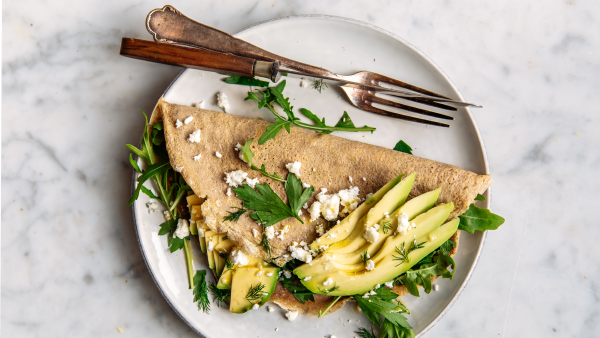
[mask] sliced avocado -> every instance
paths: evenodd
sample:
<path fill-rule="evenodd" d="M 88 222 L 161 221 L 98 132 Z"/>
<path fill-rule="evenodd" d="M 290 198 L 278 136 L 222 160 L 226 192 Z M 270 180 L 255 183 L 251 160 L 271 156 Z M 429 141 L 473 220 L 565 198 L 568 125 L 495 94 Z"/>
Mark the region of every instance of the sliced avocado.
<path fill-rule="evenodd" d="M 405 178 L 398 184 L 388 191 L 375 206 L 370 209 L 357 225 L 351 235 L 344 240 L 331 245 L 326 251 L 332 254 L 343 253 L 349 253 L 357 250 L 367 243 L 363 235 L 366 228 L 380 222 L 386 212 L 391 213 L 403 204 L 408 196 L 412 188 L 415 179 L 416 173 L 413 173 Z"/>
<path fill-rule="evenodd" d="M 205 233 L 210 230 L 209 229 L 207 225 L 203 223 L 200 224 L 198 224 L 198 237 L 201 249 L 202 252 L 205 253 L 207 252 L 207 245 L 205 235 Z"/>
<path fill-rule="evenodd" d="M 215 268 L 215 260 L 213 250 L 215 248 L 208 243 L 212 242 L 212 237 L 216 235 L 216 233 L 215 232 L 208 230 L 210 231 L 205 231 L 205 238 L 207 249 L 206 253 L 208 258 L 209 268 L 214 270 Z"/>
<path fill-rule="evenodd" d="M 359 206 L 338 224 L 333 227 L 317 240 L 310 244 L 310 249 L 316 251 L 320 246 L 332 244 L 343 240 L 351 234 L 357 223 L 375 204 L 373 203 L 363 203 Z M 390 181 L 376 192 L 371 198 L 378 200 L 382 198 L 386 193 L 400 182 L 404 174 L 400 174 L 395 178 Z M 336 238 L 326 238 L 331 234 L 335 234 Z"/>
<path fill-rule="evenodd" d="M 362 262 L 362 256 L 365 252 L 371 257 L 377 253 L 383 245 L 386 239 L 394 234 L 398 224 L 398 216 L 404 214 L 409 217 L 409 221 L 413 221 L 416 217 L 430 209 L 435 205 L 441 189 L 437 189 L 416 197 L 408 201 L 403 205 L 391 214 L 389 218 L 383 218 L 380 222 L 379 237 L 375 243 L 371 243 L 367 242 L 362 248 L 352 253 L 340 254 L 336 254 L 335 261 L 341 264 L 352 264 Z"/>
<path fill-rule="evenodd" d="M 370 258 L 376 264 L 386 257 L 394 254 L 396 246 L 400 247 L 403 242 L 411 242 L 414 238 L 418 238 L 426 235 L 440 226 L 448 217 L 454 208 L 453 203 L 446 203 L 438 206 L 416 217 L 413 221 L 416 227 L 408 232 L 404 235 L 399 234 L 388 237 L 383 244 L 380 250 Z M 323 259 L 313 260 L 312 265 L 304 264 L 293 271 L 301 279 L 309 276 L 313 277 L 322 274 L 326 274 L 331 271 L 340 270 L 349 273 L 358 273 L 366 268 L 359 255 L 359 261 L 352 264 L 345 264 L 338 261 L 337 255 L 330 255 L 326 252 Z"/>
<path fill-rule="evenodd" d="M 302 284 L 314 293 L 320 293 L 335 296 L 362 294 L 373 289 L 378 284 L 382 284 L 389 281 L 405 272 L 426 256 L 435 250 L 453 235 L 457 231 L 459 223 L 459 219 L 455 219 L 446 223 L 435 230 L 424 236 L 410 239 L 404 243 L 406 248 L 411 246 L 414 240 L 419 244 L 423 243 L 421 248 L 413 250 L 408 255 L 409 262 L 402 262 L 397 254 L 390 254 L 383 258 L 376 266 L 374 270 L 369 271 L 363 270 L 357 273 L 350 273 L 340 270 L 336 270 L 329 273 L 324 273 L 313 277 L 308 281 L 301 280 Z M 333 282 L 333 284 L 326 286 L 322 284 L 330 278 Z M 335 287 L 336 289 L 330 292 L 326 291 Z"/>
<path fill-rule="evenodd" d="M 248 264 L 244 266 L 234 265 L 232 270 L 226 268 L 221 274 L 217 284 L 217 288 L 222 289 L 231 289 L 231 282 L 237 268 L 242 268 L 253 267 L 262 268 L 268 266 L 268 263 L 265 263 L 262 259 L 250 256 L 247 256 L 248 260 Z M 229 256 L 235 250 L 239 248 L 233 246 L 229 252 Z"/>
<path fill-rule="evenodd" d="M 228 239 L 224 239 L 216 246 L 212 249 L 220 253 L 224 253 L 228 255 L 232 250 L 235 246 L 234 242 Z"/>
<path fill-rule="evenodd" d="M 232 270 L 226 269 L 220 276 L 217 284 L 217 288 L 220 289 L 230 289 L 231 287 L 231 281 L 236 270 Z"/>
<path fill-rule="evenodd" d="M 254 267 L 241 267 L 236 269 L 231 285 L 231 294 L 230 311 L 234 313 L 243 313 L 251 310 L 254 304 L 264 305 L 268 300 L 275 289 L 279 272 L 279 268 L 273 267 L 264 267 L 261 269 Z M 262 285 L 257 299 L 246 299 L 251 289 L 255 289 Z M 266 275 L 271 273 L 271 277 Z"/>
<path fill-rule="evenodd" d="M 201 198 L 194 194 L 190 195 L 189 195 L 186 197 L 188 206 L 189 207 L 193 205 L 200 205 L 206 200 L 202 198 Z"/>
<path fill-rule="evenodd" d="M 190 234 L 196 236 L 194 235 L 198 235 L 197 224 L 195 221 L 191 221 L 189 226 Z"/>
<path fill-rule="evenodd" d="M 226 237 L 226 234 L 216 234 L 216 235 L 212 237 L 213 245 L 213 253 L 215 264 L 215 276 L 218 278 L 221 274 L 225 267 L 225 260 L 222 256 L 227 254 L 222 254 L 216 250 L 217 246 L 222 242 L 224 237 Z"/>

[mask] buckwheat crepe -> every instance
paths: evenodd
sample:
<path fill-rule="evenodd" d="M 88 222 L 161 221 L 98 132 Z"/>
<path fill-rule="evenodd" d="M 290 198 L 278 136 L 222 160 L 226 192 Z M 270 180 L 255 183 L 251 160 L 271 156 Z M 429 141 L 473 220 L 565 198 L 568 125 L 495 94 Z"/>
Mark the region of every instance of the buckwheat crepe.
<path fill-rule="evenodd" d="M 416 179 L 408 199 L 441 187 L 441 191 L 437 204 L 453 202 L 456 207 L 448 219 L 454 218 L 465 212 L 478 193 L 483 193 L 492 183 L 491 175 L 479 175 L 458 167 L 426 159 L 385 148 L 330 135 L 319 134 L 312 131 L 292 126 L 290 134 L 283 129 L 275 138 L 259 146 L 257 141 L 270 123 L 256 119 L 169 103 L 161 99 L 155 108 L 149 124 L 163 119 L 166 145 L 172 167 L 181 173 L 196 195 L 206 198 L 202 211 L 207 226 L 215 232 L 223 233 L 247 254 L 267 260 L 272 259 L 280 267 L 292 258 L 287 250 L 292 243 L 304 241 L 310 243 L 318 237 L 315 226 L 305 209 L 301 216 L 303 223 L 293 218 L 285 219 L 274 226 L 278 234 L 285 233 L 270 240 L 272 252 L 271 258 L 259 244 L 262 238 L 262 228 L 246 213 L 236 222 L 222 220 L 235 208 L 241 206 L 241 201 L 234 194 L 226 195 L 229 187 L 225 180 L 225 173 L 240 170 L 247 172 L 249 178 L 258 178 L 261 184 L 267 182 L 285 203 L 287 199 L 283 184 L 263 176 L 258 172 L 251 170 L 249 165 L 240 159 L 239 151 L 235 150 L 236 144 L 244 144 L 249 138 L 254 138 L 251 148 L 254 154 L 253 163 L 259 168 L 263 163 L 269 173 L 275 172 L 284 179 L 287 175 L 286 164 L 296 161 L 301 162 L 300 179 L 314 187 L 317 193 L 323 187 L 331 194 L 356 185 L 359 189 L 361 198 L 376 191 L 399 174 L 417 172 Z M 201 136 L 199 142 L 189 142 L 189 135 L 199 129 Z M 192 122 L 176 127 L 177 120 L 182 121 L 193 116 Z M 314 193 L 308 204 L 314 201 Z M 197 160 L 193 159 L 198 155 L 202 156 Z M 351 184 L 349 177 L 355 178 Z M 217 151 L 222 157 L 216 156 Z"/>

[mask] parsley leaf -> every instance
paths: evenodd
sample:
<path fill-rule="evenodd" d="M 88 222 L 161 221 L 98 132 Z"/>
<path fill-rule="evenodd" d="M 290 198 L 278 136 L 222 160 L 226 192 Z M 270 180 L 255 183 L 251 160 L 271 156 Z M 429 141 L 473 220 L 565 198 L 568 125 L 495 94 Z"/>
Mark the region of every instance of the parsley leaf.
<path fill-rule="evenodd" d="M 379 334 L 379 338 L 414 338 L 415 336 L 414 331 L 408 328 L 396 325 L 395 325 L 386 318 L 382 326 Z"/>
<path fill-rule="evenodd" d="M 252 189 L 249 185 L 245 184 L 241 187 L 235 188 L 233 190 L 242 201 L 242 206 L 253 211 L 250 215 L 254 220 L 264 222 L 261 224 L 265 227 L 273 225 L 289 217 L 293 217 L 299 219 L 297 213 L 293 213 L 289 206 L 283 202 L 279 196 L 275 193 L 267 183 L 257 184 L 255 185 L 256 190 Z"/>
<path fill-rule="evenodd" d="M 466 231 L 472 234 L 477 230 L 479 231 L 494 230 L 496 229 L 504 223 L 505 219 L 497 215 L 492 213 L 487 209 L 477 207 L 473 204 L 471 204 L 466 212 L 459 216 L 460 220 L 458 229 Z"/>
<path fill-rule="evenodd" d="M 432 286 L 431 278 L 435 276 L 439 276 L 452 279 L 455 267 L 454 261 L 450 256 L 437 254 L 434 259 L 434 263 L 424 264 L 415 270 L 409 270 L 398 278 L 398 280 L 401 284 L 405 285 L 408 291 L 414 296 L 419 297 L 419 293 L 417 285 L 423 286 L 424 290 L 428 295 L 431 292 Z M 452 267 L 452 271 L 448 270 L 448 267 Z"/>
<path fill-rule="evenodd" d="M 276 122 L 267 127 L 265 131 L 259 139 L 259 146 L 274 138 L 284 127 L 289 134 L 291 131 L 290 126 L 293 125 L 312 130 L 319 133 L 330 133 L 333 131 L 349 131 L 353 132 L 366 131 L 374 132 L 375 128 L 366 126 L 362 127 L 355 127 L 346 111 L 336 126 L 326 126 L 324 120 L 321 120 L 311 112 L 307 110 L 301 110 L 302 113 L 318 125 L 307 124 L 301 121 L 294 113 L 288 98 L 282 94 L 286 84 L 285 79 L 276 86 L 266 88 L 264 91 L 258 90 L 257 92 L 263 95 L 259 99 L 259 94 L 252 92 L 248 92 L 248 96 L 243 100 L 251 100 L 257 102 L 259 108 L 267 107 L 276 117 Z M 287 118 L 283 116 L 275 110 L 274 103 L 276 103 L 282 108 Z"/>
<path fill-rule="evenodd" d="M 193 292 L 194 296 L 193 302 L 198 302 L 198 309 L 203 311 L 205 313 L 210 313 L 210 303 L 208 297 L 208 288 L 207 283 L 205 278 L 206 276 L 206 270 L 198 270 L 193 278 L 194 286 Z"/>
<path fill-rule="evenodd" d="M 400 140 L 395 146 L 393 149 L 394 150 L 409 154 L 413 155 L 412 154 L 412 148 L 406 143 L 402 140 Z"/>
<path fill-rule="evenodd" d="M 475 199 L 477 201 L 485 201 L 485 197 L 483 195 L 479 194 L 478 193 Z"/>
<path fill-rule="evenodd" d="M 237 75 L 229 75 L 229 77 L 222 80 L 225 82 L 231 84 L 243 85 L 248 86 L 267 87 L 269 84 L 269 82 L 260 80 L 253 77 L 249 77 Z"/>
<path fill-rule="evenodd" d="M 314 187 L 310 187 L 303 190 L 302 184 L 301 180 L 297 178 L 295 174 L 289 173 L 286 181 L 284 186 L 288 197 L 288 201 L 292 212 L 297 215 L 299 211 L 305 203 L 309 200 L 311 196 L 314 191 Z"/>

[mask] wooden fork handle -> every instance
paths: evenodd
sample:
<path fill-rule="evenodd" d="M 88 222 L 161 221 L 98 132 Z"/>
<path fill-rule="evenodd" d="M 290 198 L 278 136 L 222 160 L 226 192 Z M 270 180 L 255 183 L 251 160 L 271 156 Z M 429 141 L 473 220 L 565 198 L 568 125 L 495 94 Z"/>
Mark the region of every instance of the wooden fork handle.
<path fill-rule="evenodd" d="M 220 53 L 212 51 L 182 46 L 172 45 L 150 41 L 123 37 L 121 46 L 120 55 L 132 58 L 159 63 L 229 74 L 247 76 L 254 76 L 254 69 L 256 60 L 250 58 Z"/>
<path fill-rule="evenodd" d="M 332 72 L 322 68 L 298 62 L 272 53 L 222 31 L 195 21 L 187 17 L 169 4 L 161 8 L 152 10 L 147 16 L 146 21 L 146 27 L 149 33 L 152 34 L 155 41 L 163 43 L 175 43 L 204 48 L 218 52 L 232 54 L 263 61 L 279 61 L 284 66 L 301 71 L 321 76 L 326 75 L 331 76 Z"/>

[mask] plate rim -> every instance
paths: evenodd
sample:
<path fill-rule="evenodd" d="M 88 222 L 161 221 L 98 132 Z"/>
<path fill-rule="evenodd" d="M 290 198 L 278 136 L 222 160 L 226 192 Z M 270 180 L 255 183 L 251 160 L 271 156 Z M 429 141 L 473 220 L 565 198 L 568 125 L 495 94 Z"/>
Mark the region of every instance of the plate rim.
<path fill-rule="evenodd" d="M 311 18 L 331 20 L 346 22 L 366 27 L 388 36 L 405 45 L 429 63 L 448 83 L 456 93 L 461 101 L 465 101 L 461 93 L 456 86 L 444 71 L 429 57 L 409 42 L 397 35 L 389 31 L 375 25 L 355 19 L 339 16 L 323 14 L 301 14 L 274 18 L 258 22 L 235 31 L 232 35 L 237 35 L 255 27 L 279 21 Z M 470 267 L 468 272 L 464 280 L 450 301 L 436 317 L 415 336 L 422 337 L 445 316 L 456 302 L 464 290 L 471 279 L 474 271 L 479 262 L 485 241 L 487 237 L 487 230 L 482 235 L 476 251 L 476 256 Z M 180 319 L 202 338 L 207 337 L 195 327 L 186 317 L 182 315 L 178 309 L 161 287 L 149 262 L 144 247 L 142 246 L 138 223 L 136 216 L 136 203 L 133 203 L 131 207 L 137 242 L 145 264 L 155 285 L 165 300 Z M 472 125 L 476 134 L 482 152 L 485 174 L 489 174 L 489 163 L 486 148 L 478 126 L 471 112 L 470 108 L 464 107 L 467 113 L 468 118 Z M 185 68 L 180 71 L 166 88 L 160 96 L 164 96 L 187 69 Z M 485 207 L 491 209 L 492 191 L 490 186 L 486 193 Z M 135 191 L 137 179 L 136 176 L 137 172 L 133 170 L 132 174 L 131 193 Z M 141 146 L 141 139 L 138 145 Z M 139 160 L 138 156 L 135 161 Z"/>

